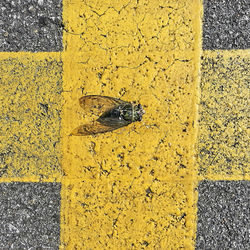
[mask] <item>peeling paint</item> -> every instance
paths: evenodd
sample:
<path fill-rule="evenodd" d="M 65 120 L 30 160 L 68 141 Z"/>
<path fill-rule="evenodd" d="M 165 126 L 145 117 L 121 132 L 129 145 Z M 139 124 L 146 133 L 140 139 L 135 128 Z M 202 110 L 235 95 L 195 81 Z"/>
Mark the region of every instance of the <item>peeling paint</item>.
<path fill-rule="evenodd" d="M 201 178 L 208 178 L 213 180 L 218 179 L 249 179 L 250 170 L 249 167 L 249 154 L 248 150 L 249 138 L 248 123 L 249 125 L 249 87 L 250 67 L 249 52 L 245 51 L 217 51 L 211 52 L 207 51 L 203 53 L 202 64 L 201 93 L 199 117 L 199 139 L 198 143 L 199 157 L 199 174 Z"/>
<path fill-rule="evenodd" d="M 6 53 L 1 55 L 0 66 L 1 75 L 0 88 L 1 107 L 0 124 L 1 137 L 0 144 L 0 176 L 5 179 L 16 178 L 25 179 L 32 181 L 38 178 L 43 181 L 47 179 L 54 180 L 58 178 L 62 175 L 61 166 L 61 154 L 60 131 L 62 78 L 61 74 L 62 70 L 62 63 L 59 56 L 52 53 L 48 54 L 11 53 Z"/>

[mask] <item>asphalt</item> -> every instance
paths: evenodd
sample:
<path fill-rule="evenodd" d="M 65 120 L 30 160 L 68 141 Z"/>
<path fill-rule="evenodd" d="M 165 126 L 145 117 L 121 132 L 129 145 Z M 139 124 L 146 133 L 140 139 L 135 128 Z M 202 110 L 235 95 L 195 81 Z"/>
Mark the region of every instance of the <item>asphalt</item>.
<path fill-rule="evenodd" d="M 216 0 L 212 1 L 208 0 L 204 0 L 203 33 L 203 50 L 214 50 L 219 49 L 223 50 L 238 49 L 250 49 L 250 0 Z"/>
<path fill-rule="evenodd" d="M 0 51 L 29 51 L 33 52 L 44 51 L 61 51 L 63 46 L 62 45 L 62 0 L 39 0 L 35 1 L 27 0 L 14 1 L 8 0 L 0 1 Z"/>
<path fill-rule="evenodd" d="M 59 244 L 60 226 L 60 197 L 61 183 L 26 183 L 14 182 L 12 183 L 0 183 L 0 249 L 58 249 Z"/>
<path fill-rule="evenodd" d="M 197 230 L 196 249 L 238 249 L 245 250 L 249 249 L 250 242 L 249 237 L 250 222 L 249 218 L 250 210 L 249 204 L 250 204 L 250 181 L 203 181 L 199 183 L 198 214 Z"/>

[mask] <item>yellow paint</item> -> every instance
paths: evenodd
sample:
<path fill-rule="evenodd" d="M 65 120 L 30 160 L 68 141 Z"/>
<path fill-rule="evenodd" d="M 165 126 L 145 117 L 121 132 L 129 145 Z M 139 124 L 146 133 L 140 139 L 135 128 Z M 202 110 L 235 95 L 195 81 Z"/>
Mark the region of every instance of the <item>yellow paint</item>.
<path fill-rule="evenodd" d="M 199 110 L 199 138 L 198 145 L 199 159 L 198 163 L 200 167 L 199 168 L 200 179 L 223 180 L 227 179 L 232 180 L 250 180 L 249 153 L 249 132 L 248 128 L 249 122 L 249 97 L 250 57 L 250 50 L 237 51 L 207 51 L 203 52 L 201 86 L 201 94 Z"/>
<path fill-rule="evenodd" d="M 200 179 L 223 180 L 249 180 L 248 151 L 249 132 L 247 126 L 249 92 L 246 83 L 249 78 L 249 50 L 203 52 L 202 81 L 200 90 L 198 160 L 200 175 L 196 178 L 196 168 L 194 164 L 194 148 L 197 129 L 197 88 L 200 75 L 200 38 L 201 4 L 197 0 L 158 1 L 114 1 L 64 0 L 64 21 L 68 32 L 64 33 L 64 51 L 60 53 L 5 52 L 0 54 L 0 70 L 1 74 L 0 91 L 1 106 L 0 143 L 1 163 L 0 168 L 1 182 L 20 181 L 27 182 L 58 181 L 62 179 L 61 236 L 61 249 L 194 249 L 195 221 L 197 194 L 192 192 Z M 77 103 L 80 96 L 88 94 L 107 95 L 141 103 L 146 111 L 143 121 L 110 133 L 98 135 L 94 137 L 68 137 L 74 128 L 87 120 L 87 116 Z M 60 128 L 61 94 L 63 106 L 61 141 L 59 134 Z M 63 92 L 61 87 L 62 59 L 63 61 Z M 47 114 L 42 104 L 48 104 L 49 110 Z M 62 169 L 59 162 L 63 152 Z"/>
<path fill-rule="evenodd" d="M 132 186 L 119 179 L 111 183 L 109 178 L 101 178 L 103 179 L 85 180 L 71 180 L 67 187 L 68 191 L 66 197 L 69 203 L 66 211 L 68 223 L 66 229 L 64 226 L 64 235 L 65 249 L 102 249 L 116 249 L 116 247 L 124 249 L 138 249 L 149 244 L 149 249 L 172 249 L 166 246 L 178 249 L 180 247 L 191 249 L 190 236 L 192 232 L 193 223 L 189 219 L 189 212 L 193 210 L 188 200 L 192 198 L 189 193 L 192 187 L 190 182 L 181 181 L 177 182 L 165 181 L 159 181 L 143 183 L 143 178 L 138 179 Z M 151 188 L 152 192 L 146 195 L 145 189 Z"/>
<path fill-rule="evenodd" d="M 194 219 L 195 209 L 193 205 L 194 165 L 194 148 L 196 131 L 197 85 L 199 78 L 199 67 L 200 3 L 196 1 L 96 1 L 65 0 L 63 17 L 68 31 L 64 33 L 65 50 L 62 55 L 63 61 L 63 115 L 62 120 L 63 170 L 65 174 L 62 188 L 61 249 L 137 249 L 144 248 L 155 249 L 190 249 L 194 247 Z M 141 123 L 136 123 L 113 132 L 95 136 L 81 137 L 68 136 L 73 129 L 85 121 L 85 112 L 79 107 L 78 98 L 88 94 L 95 94 L 111 96 L 126 100 L 139 102 L 144 106 L 146 113 Z"/>
<path fill-rule="evenodd" d="M 0 70 L 1 74 L 0 87 L 1 110 L 0 137 L 0 145 L 1 159 L 0 166 L 1 182 L 8 181 L 57 181 L 62 176 L 61 163 L 60 123 L 62 74 L 62 65 L 59 53 L 20 53 L 0 53 Z"/>

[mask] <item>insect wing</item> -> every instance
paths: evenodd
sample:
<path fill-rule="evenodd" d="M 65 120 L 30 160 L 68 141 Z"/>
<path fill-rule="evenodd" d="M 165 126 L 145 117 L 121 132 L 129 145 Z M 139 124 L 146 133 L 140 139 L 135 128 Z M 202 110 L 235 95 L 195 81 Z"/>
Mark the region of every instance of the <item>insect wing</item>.
<path fill-rule="evenodd" d="M 87 124 L 81 125 L 73 130 L 70 135 L 79 136 L 96 135 L 94 134 L 108 132 L 116 129 L 122 126 L 109 126 L 102 124 L 96 120 L 89 124 Z"/>
<path fill-rule="evenodd" d="M 88 96 L 84 96 L 79 99 L 80 106 L 87 112 L 91 112 L 98 115 L 121 104 L 124 104 L 129 103 L 119 99 L 105 96 L 94 95 L 90 95 Z"/>
<path fill-rule="evenodd" d="M 96 120 L 105 126 L 108 126 L 114 128 L 112 129 L 117 129 L 122 127 L 125 126 L 129 125 L 131 122 L 121 119 L 106 117 L 100 117 Z"/>

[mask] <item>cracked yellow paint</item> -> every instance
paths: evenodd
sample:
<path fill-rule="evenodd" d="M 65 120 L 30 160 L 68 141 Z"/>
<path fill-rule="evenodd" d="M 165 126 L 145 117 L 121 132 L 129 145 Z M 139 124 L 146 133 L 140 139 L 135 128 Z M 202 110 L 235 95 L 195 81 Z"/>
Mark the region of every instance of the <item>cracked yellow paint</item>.
<path fill-rule="evenodd" d="M 1 112 L 0 117 L 0 170 L 1 182 L 20 181 L 54 181 L 59 179 L 62 175 L 61 166 L 60 119 L 61 106 L 62 64 L 59 53 L 30 53 L 21 52 L 17 53 L 1 53 L 0 62 L 0 70 L 1 74 L 0 87 Z"/>
<path fill-rule="evenodd" d="M 215 51 L 211 52 L 207 51 L 203 52 L 201 68 L 202 75 L 201 80 L 201 95 L 199 113 L 199 138 L 198 142 L 199 162 L 199 171 L 200 179 L 208 179 L 215 180 L 222 179 L 235 180 L 250 179 L 249 156 L 248 143 L 249 145 L 249 101 L 250 55 L 249 50 L 238 51 Z"/>
<path fill-rule="evenodd" d="M 64 106 L 62 123 L 63 157 L 63 168 L 65 175 L 63 182 L 61 225 L 61 249 L 137 249 L 141 248 L 158 249 L 190 249 L 194 247 L 194 211 L 193 200 L 194 148 L 196 129 L 196 115 L 198 71 L 199 63 L 200 5 L 199 1 L 87 1 L 65 0 L 63 16 L 67 31 L 64 35 L 65 50 L 63 54 L 63 102 Z M 82 96 L 91 94 L 105 95 L 141 103 L 146 111 L 142 123 L 136 123 L 111 133 L 101 134 L 94 137 L 76 137 L 68 135 L 74 128 L 86 121 L 86 115 L 79 105 L 78 99 Z"/>

